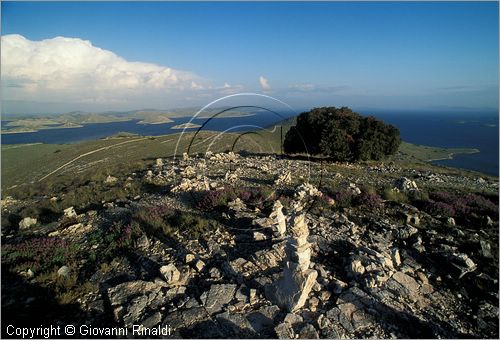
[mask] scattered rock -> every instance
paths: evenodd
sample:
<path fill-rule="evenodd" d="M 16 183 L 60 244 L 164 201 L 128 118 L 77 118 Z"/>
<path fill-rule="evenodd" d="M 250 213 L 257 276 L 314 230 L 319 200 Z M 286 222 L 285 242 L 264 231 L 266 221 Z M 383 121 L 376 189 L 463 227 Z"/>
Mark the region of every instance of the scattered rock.
<path fill-rule="evenodd" d="M 291 339 L 295 338 L 295 335 L 292 327 L 288 324 L 284 322 L 279 324 L 274 328 L 274 330 L 276 334 L 279 339 Z"/>
<path fill-rule="evenodd" d="M 274 182 L 274 185 L 278 186 L 290 184 L 292 181 L 291 172 L 289 171 L 285 171 L 279 175 L 278 176 Z"/>
<path fill-rule="evenodd" d="M 37 220 L 36 218 L 26 217 L 20 221 L 19 224 L 20 229 L 26 229 L 32 226 L 37 224 Z"/>
<path fill-rule="evenodd" d="M 71 273 L 71 271 L 69 267 L 67 266 L 63 266 L 59 268 L 57 272 L 58 277 L 68 278 Z"/>
<path fill-rule="evenodd" d="M 483 257 L 489 258 L 493 258 L 493 256 L 491 250 L 491 244 L 483 240 L 481 240 L 480 243 L 481 249 L 481 253 Z"/>
<path fill-rule="evenodd" d="M 210 314 L 216 313 L 222 310 L 222 308 L 232 300 L 235 294 L 238 285 L 232 284 L 215 284 L 210 287 L 209 291 L 204 292 L 200 297 L 200 300 Z"/>
<path fill-rule="evenodd" d="M 407 214 L 406 220 L 406 224 L 407 223 L 415 225 L 419 225 L 420 223 L 420 217 L 416 214 Z"/>
<path fill-rule="evenodd" d="M 204 269 L 205 265 L 205 264 L 202 260 L 198 260 L 197 262 L 196 260 L 195 267 L 198 272 L 200 272 Z"/>
<path fill-rule="evenodd" d="M 353 262 L 352 260 L 350 267 L 350 271 L 355 274 L 362 275 L 363 273 L 364 275 L 365 269 L 360 260 L 354 260 Z"/>
<path fill-rule="evenodd" d="M 195 260 L 196 258 L 194 254 L 187 254 L 185 257 L 185 263 L 188 264 L 189 264 Z"/>
<path fill-rule="evenodd" d="M 459 279 L 463 277 L 464 275 L 477 269 L 477 267 L 475 263 L 465 254 L 458 254 L 452 256 L 451 265 L 457 269 L 458 271 L 458 277 Z"/>
<path fill-rule="evenodd" d="M 70 219 L 78 217 L 77 216 L 77 214 L 73 206 L 70 207 L 65 209 L 64 210 L 64 216 L 66 219 Z"/>
<path fill-rule="evenodd" d="M 170 264 L 168 265 L 163 266 L 160 268 L 160 272 L 166 281 L 168 285 L 173 285 L 177 283 L 179 283 L 181 274 L 174 264 Z"/>
<path fill-rule="evenodd" d="M 104 182 L 107 184 L 112 184 L 118 181 L 118 179 L 117 178 L 110 175 L 108 175 Z"/>
<path fill-rule="evenodd" d="M 409 192 L 414 190 L 418 190 L 417 183 L 416 185 L 415 181 L 412 181 L 405 177 L 402 177 L 395 182 L 395 187 L 400 191 L 405 192 Z"/>
<path fill-rule="evenodd" d="M 393 264 L 397 267 L 399 267 L 401 264 L 401 260 L 399 250 L 396 248 L 395 248 L 391 250 L 391 257 Z"/>
<path fill-rule="evenodd" d="M 319 337 L 318 333 L 314 327 L 314 326 L 310 324 L 306 324 L 300 330 L 298 338 L 301 339 L 318 339 Z"/>

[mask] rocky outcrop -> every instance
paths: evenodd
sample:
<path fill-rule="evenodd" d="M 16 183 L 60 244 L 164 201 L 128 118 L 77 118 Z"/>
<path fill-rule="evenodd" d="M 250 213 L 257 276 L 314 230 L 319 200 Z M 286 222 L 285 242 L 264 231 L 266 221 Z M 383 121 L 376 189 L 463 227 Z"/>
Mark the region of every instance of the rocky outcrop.
<path fill-rule="evenodd" d="M 171 326 L 174 338 L 277 338 L 413 338 L 498 337 L 498 220 L 492 213 L 477 217 L 477 225 L 457 215 L 452 218 L 432 214 L 413 201 L 412 194 L 407 202 L 381 201 L 376 207 L 364 205 L 366 187 L 389 188 L 394 187 L 394 178 L 403 178 L 398 190 L 410 192 L 417 189 L 416 180 L 422 191 L 455 189 L 459 192 L 498 191 L 496 180 L 478 181 L 471 176 L 399 168 L 393 164 L 370 166 L 355 164 L 330 164 L 326 171 L 318 164 L 272 157 L 243 157 L 226 153 L 216 154 L 208 152 L 203 160 L 196 156 L 153 164 L 149 169 L 130 174 L 126 182 L 146 180 L 164 185 L 160 190 L 108 202 L 90 212 L 79 206 L 80 216 L 71 207 L 44 229 L 46 217 L 32 216 L 42 222 L 39 226 L 2 237 L 10 247 L 18 244 L 17 236 L 48 237 L 50 242 L 62 240 L 96 256 L 96 264 L 83 257 L 56 265 L 52 270 L 64 284 L 64 278 L 83 277 L 90 282 L 76 288 L 90 289 L 73 302 L 84 311 L 85 323 L 94 324 L 113 318 L 118 325 Z M 208 230 L 194 237 L 189 225 L 174 230 L 168 238 L 147 228 L 146 219 L 129 243 L 122 243 L 130 218 L 137 211 L 150 211 L 160 221 L 172 223 L 162 213 L 162 206 L 168 207 L 167 212 L 188 213 L 196 216 L 192 225 L 206 217 L 212 224 Z M 274 201 L 257 204 L 243 195 L 209 213 L 198 211 L 187 191 L 199 191 L 224 187 L 231 194 L 231 189 L 245 188 L 258 193 L 261 185 L 275 190 Z M 320 189 L 330 193 L 341 192 L 356 198 L 351 205 L 340 207 L 330 205 L 319 189 L 306 182 L 295 189 L 284 183 L 277 189 L 272 181 L 287 168 L 296 182 L 309 177 L 309 167 L 316 184 L 320 173 L 327 184 Z M 47 274 L 27 262 L 17 273 L 24 288 L 27 282 L 42 284 Z M 111 250 L 101 237 L 121 223 L 126 227 L 109 245 L 123 247 L 113 260 L 107 260 Z M 16 301 L 7 293 L 1 307 L 26 306 L 22 315 L 36 304 L 31 296 Z M 232 184 L 227 169 L 239 176 Z M 22 210 L 27 204 L 19 200 L 15 206 Z M 12 219 L 17 223 L 26 211 Z"/>

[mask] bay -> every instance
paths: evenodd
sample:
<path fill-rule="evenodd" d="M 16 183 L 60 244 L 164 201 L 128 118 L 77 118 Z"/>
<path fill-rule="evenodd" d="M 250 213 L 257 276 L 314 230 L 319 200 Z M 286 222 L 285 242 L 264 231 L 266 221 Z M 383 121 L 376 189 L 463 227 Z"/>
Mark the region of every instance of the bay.
<path fill-rule="evenodd" d="M 434 164 L 473 170 L 496 176 L 499 171 L 499 132 L 498 125 L 499 121 L 497 112 L 474 112 L 464 113 L 417 111 L 359 110 L 362 115 L 372 115 L 399 128 L 402 139 L 407 142 L 415 144 L 437 147 L 456 148 L 474 148 L 479 149 L 480 153 L 470 154 L 457 154 L 451 159 L 433 161 Z M 79 128 L 72 128 L 50 129 L 29 133 L 2 134 L 2 144 L 40 143 L 72 143 L 103 138 L 122 132 L 127 132 L 147 136 L 154 136 L 178 133 L 183 129 L 171 129 L 173 126 L 189 122 L 191 117 L 174 118 L 173 122 L 162 124 L 137 124 L 138 120 L 120 122 L 85 124 Z M 200 125 L 205 124 L 203 130 L 234 132 L 256 130 L 266 127 L 281 121 L 283 117 L 290 117 L 297 113 L 283 112 L 280 116 L 267 112 L 254 112 L 252 116 L 218 118 L 209 120 L 205 118 L 195 119 L 191 122 Z M 196 127 L 185 131 L 197 131 Z M 2 121 L 2 127 L 5 127 L 6 121 Z"/>

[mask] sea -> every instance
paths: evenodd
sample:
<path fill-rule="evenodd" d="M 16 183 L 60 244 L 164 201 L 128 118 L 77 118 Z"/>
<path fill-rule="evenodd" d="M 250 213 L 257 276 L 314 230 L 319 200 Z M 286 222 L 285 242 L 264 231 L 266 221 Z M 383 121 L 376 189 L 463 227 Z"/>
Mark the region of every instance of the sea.
<path fill-rule="evenodd" d="M 499 176 L 499 121 L 498 112 L 463 112 L 395 111 L 359 110 L 362 115 L 372 115 L 399 128 L 402 140 L 415 144 L 437 147 L 458 148 L 474 148 L 479 149 L 480 153 L 470 154 L 457 154 L 451 159 L 433 161 L 434 164 L 478 171 L 490 175 Z M 121 122 L 85 124 L 81 128 L 48 129 L 29 133 L 1 134 L 1 144 L 48 143 L 55 144 L 74 143 L 107 137 L 121 132 L 125 132 L 148 136 L 156 136 L 182 132 L 178 129 L 170 129 L 175 125 L 187 123 L 192 119 L 187 117 L 175 118 L 169 123 L 149 125 L 137 124 L 137 120 Z M 193 119 L 192 123 L 203 126 L 203 130 L 238 132 L 263 129 L 297 113 L 287 112 L 274 113 L 259 111 L 249 116 L 216 118 L 212 119 L 202 118 Z M 2 129 L 6 128 L 7 121 L 1 121 Z M 196 127 L 185 131 L 196 131 Z"/>

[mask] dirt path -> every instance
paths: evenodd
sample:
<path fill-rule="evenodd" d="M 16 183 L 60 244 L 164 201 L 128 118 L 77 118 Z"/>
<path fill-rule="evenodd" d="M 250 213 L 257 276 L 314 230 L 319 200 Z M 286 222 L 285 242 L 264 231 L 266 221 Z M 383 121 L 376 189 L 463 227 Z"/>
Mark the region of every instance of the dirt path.
<path fill-rule="evenodd" d="M 122 142 L 104 147 L 99 148 L 80 155 L 64 164 L 48 174 L 38 180 L 38 182 L 39 182 L 45 179 L 63 168 L 83 157 L 87 156 L 94 153 L 108 149 L 114 147 L 128 143 L 135 142 L 149 138 L 147 137 L 143 137 L 145 138 L 141 138 Z"/>

